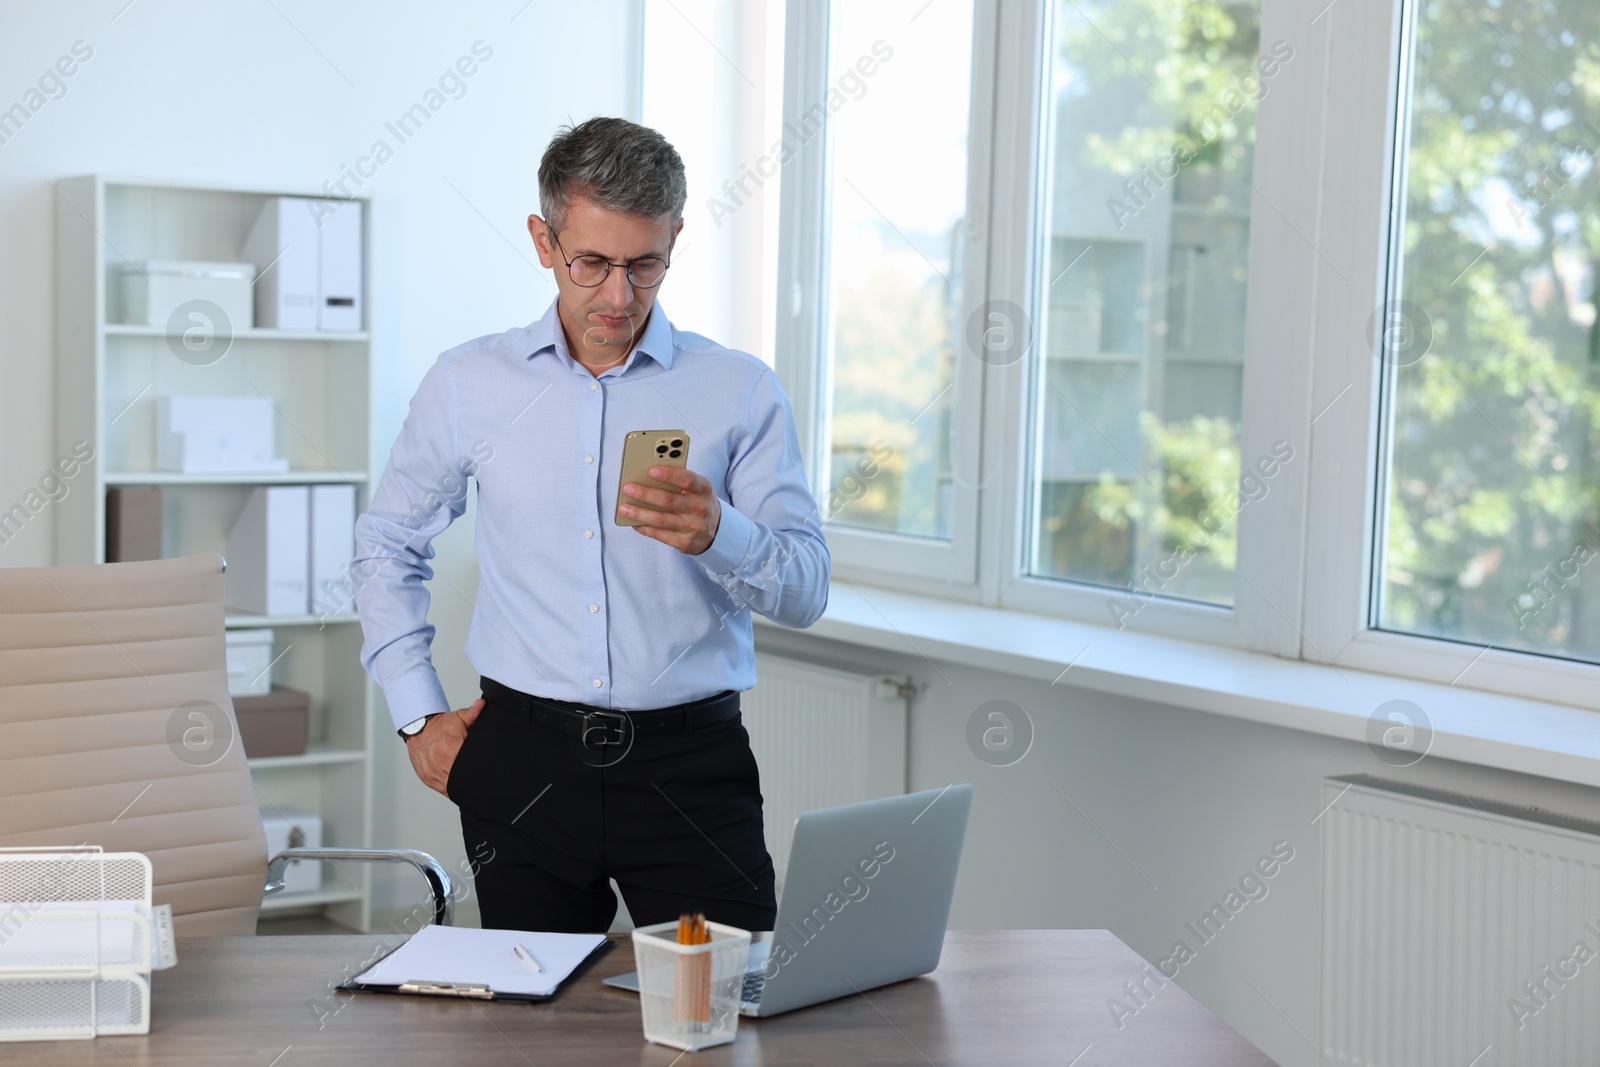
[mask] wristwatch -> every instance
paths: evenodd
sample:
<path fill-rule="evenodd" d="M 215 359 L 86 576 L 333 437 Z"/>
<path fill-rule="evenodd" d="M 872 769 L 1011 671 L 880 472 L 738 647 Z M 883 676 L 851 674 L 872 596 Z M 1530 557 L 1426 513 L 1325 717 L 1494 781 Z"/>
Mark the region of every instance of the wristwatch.
<path fill-rule="evenodd" d="M 397 729 L 397 733 L 405 740 L 420 733 L 425 726 L 427 721 L 433 716 L 429 714 L 414 720 Z"/>

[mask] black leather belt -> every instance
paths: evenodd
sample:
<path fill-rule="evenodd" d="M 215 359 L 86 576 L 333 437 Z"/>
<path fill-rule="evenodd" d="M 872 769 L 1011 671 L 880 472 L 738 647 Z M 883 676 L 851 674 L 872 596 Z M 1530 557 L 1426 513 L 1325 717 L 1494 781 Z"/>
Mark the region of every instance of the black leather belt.
<path fill-rule="evenodd" d="M 624 711 L 538 697 L 511 688 L 481 675 L 482 693 L 487 700 L 529 722 L 576 736 L 588 747 L 623 744 L 630 737 L 638 738 L 687 734 L 735 719 L 740 714 L 739 693 L 731 689 L 701 700 L 656 710 Z"/>

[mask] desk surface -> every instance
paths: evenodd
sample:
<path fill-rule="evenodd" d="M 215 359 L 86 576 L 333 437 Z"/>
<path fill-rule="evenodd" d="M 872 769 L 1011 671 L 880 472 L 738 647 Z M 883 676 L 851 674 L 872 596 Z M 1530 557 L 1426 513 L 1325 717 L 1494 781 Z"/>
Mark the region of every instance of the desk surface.
<path fill-rule="evenodd" d="M 398 935 L 200 938 L 179 940 L 177 968 L 153 975 L 151 1033 L 86 1041 L 0 1044 L 0 1060 L 8 1065 L 93 1064 L 114 1067 L 297 1067 L 306 1063 L 344 1067 L 461 1064 L 486 1067 L 640 1064 L 644 1067 L 670 1067 L 678 1051 L 644 1043 L 637 997 L 600 985 L 600 978 L 634 968 L 627 935 L 613 935 L 619 943 L 551 1003 L 533 1005 L 377 994 L 331 994 L 328 985 L 364 968 L 376 950 L 399 943 Z M 765 1020 L 741 1019 L 735 1044 L 685 1056 L 684 1067 L 723 1065 L 965 1064 L 1106 1067 L 1110 1065 L 1267 1065 L 1272 1062 L 1171 981 L 1155 989 L 1139 1012 L 1115 1023 L 1107 1000 L 1115 995 L 1133 1006 L 1122 984 L 1142 972 L 1146 963 L 1108 931 L 951 931 L 938 970 L 923 977 Z"/>

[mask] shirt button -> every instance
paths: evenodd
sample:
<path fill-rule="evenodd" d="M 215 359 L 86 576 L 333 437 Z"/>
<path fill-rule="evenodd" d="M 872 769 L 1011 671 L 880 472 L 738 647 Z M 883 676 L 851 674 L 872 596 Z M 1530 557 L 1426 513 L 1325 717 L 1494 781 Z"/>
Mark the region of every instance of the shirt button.
<path fill-rule="evenodd" d="M 599 678 L 595 678 L 592 683 L 594 687 L 598 688 L 602 686 L 602 680 Z"/>
<path fill-rule="evenodd" d="M 585 455 L 584 460 L 586 464 L 592 464 L 593 460 L 592 454 L 588 454 L 590 455 Z"/>
<path fill-rule="evenodd" d="M 590 603 L 589 608 L 590 613 L 597 613 L 599 609 L 597 604 Z"/>
<path fill-rule="evenodd" d="M 583 532 L 586 539 L 592 539 L 594 535 L 594 531 L 591 529 L 587 529 Z"/>
<path fill-rule="evenodd" d="M 591 382 L 590 385 L 591 391 L 594 391 L 598 389 L 598 382 Z"/>

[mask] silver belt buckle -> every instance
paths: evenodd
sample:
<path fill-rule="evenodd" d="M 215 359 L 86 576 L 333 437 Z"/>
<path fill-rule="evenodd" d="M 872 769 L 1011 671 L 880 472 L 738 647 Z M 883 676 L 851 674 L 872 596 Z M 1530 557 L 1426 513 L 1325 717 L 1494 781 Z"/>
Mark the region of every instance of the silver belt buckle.
<path fill-rule="evenodd" d="M 619 745 L 627 743 L 629 739 L 628 718 L 624 713 L 603 710 L 584 713 L 581 741 L 585 748 Z"/>

